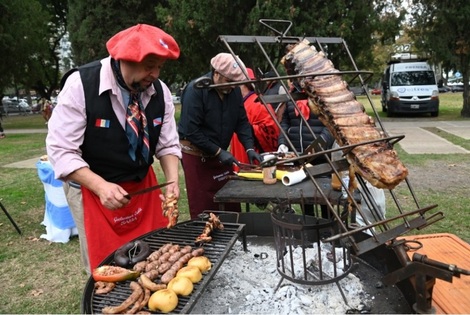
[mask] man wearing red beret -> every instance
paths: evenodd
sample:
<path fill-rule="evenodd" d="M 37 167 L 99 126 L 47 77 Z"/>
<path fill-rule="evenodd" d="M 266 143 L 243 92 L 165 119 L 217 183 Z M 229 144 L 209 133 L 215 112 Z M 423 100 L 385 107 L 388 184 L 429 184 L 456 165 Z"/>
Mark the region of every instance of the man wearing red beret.
<path fill-rule="evenodd" d="M 178 130 L 183 154 L 182 161 L 184 172 L 191 218 L 195 218 L 205 210 L 218 209 L 213 200 L 214 195 L 227 181 L 228 175 L 233 173 L 233 165 L 240 162 L 227 150 L 234 132 L 245 149 L 251 164 L 254 160 L 261 161 L 261 157 L 254 149 L 254 139 L 244 106 L 240 88 L 228 84 L 233 82 L 247 80 L 247 72 L 244 64 L 239 58 L 227 53 L 220 53 L 210 60 L 212 71 L 203 76 L 212 80 L 217 87 L 200 89 L 195 86 L 195 81 L 190 82 L 181 95 L 182 110 Z M 225 210 L 240 212 L 240 204 L 226 204 Z"/>
<path fill-rule="evenodd" d="M 49 122 L 46 142 L 48 156 L 54 168 L 56 178 L 65 181 L 64 188 L 79 234 L 82 260 L 88 273 L 94 269 L 112 252 L 127 242 L 155 229 L 167 226 L 168 220 L 162 214 L 161 203 L 164 198 L 172 194 L 179 198 L 178 170 L 181 153 L 174 115 L 175 110 L 170 91 L 166 85 L 158 79 L 162 67 L 167 59 L 178 59 L 180 52 L 178 45 L 172 37 L 160 29 L 149 25 L 139 24 L 115 34 L 106 44 L 110 56 L 80 67 L 66 74 L 63 79 L 57 105 Z M 158 158 L 167 181 L 172 183 L 165 187 L 165 195 L 159 190 L 127 198 L 126 194 L 158 184 L 152 166 L 154 157 Z"/>

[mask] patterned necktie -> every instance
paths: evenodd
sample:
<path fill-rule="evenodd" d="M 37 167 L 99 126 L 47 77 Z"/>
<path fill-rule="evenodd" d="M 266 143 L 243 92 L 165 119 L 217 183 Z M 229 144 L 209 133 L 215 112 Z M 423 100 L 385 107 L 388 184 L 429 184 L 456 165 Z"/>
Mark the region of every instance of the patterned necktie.
<path fill-rule="evenodd" d="M 146 162 L 148 162 L 149 156 L 149 138 L 147 121 L 144 110 L 143 105 L 139 98 L 139 93 L 131 93 L 129 103 L 127 110 L 126 122 L 126 133 L 130 143 L 129 150 L 129 155 L 134 162 L 136 159 L 136 152 L 140 147 L 142 155 Z"/>

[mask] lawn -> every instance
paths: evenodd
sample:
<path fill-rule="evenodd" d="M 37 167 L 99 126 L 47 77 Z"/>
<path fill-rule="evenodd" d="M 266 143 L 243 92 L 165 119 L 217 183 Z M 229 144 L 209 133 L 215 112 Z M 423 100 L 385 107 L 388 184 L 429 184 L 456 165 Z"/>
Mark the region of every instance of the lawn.
<path fill-rule="evenodd" d="M 41 224 L 44 217 L 44 192 L 42 184 L 38 178 L 36 169 L 3 167 L 10 163 L 27 159 L 38 158 L 45 153 L 45 133 L 8 133 L 13 129 L 47 129 L 40 115 L 4 117 L 3 124 L 7 138 L 0 140 L 0 200 L 24 233 L 19 235 L 3 213 L 0 213 L 0 280 L 3 284 L 0 313 L 31 313 L 35 314 L 56 313 L 80 313 L 80 301 L 87 278 L 80 264 L 78 238 L 73 238 L 67 244 L 51 243 L 39 237 L 46 231 Z M 424 233 L 452 232 L 469 242 L 470 239 L 468 208 L 470 201 L 467 189 L 462 189 L 453 193 L 452 199 L 445 191 L 445 187 L 437 187 L 433 189 L 420 189 L 416 191 L 424 204 L 437 204 L 445 210 L 447 218 L 428 228 Z M 446 93 L 441 96 L 441 115 L 436 118 L 424 117 L 421 119 L 440 120 L 460 120 L 461 94 Z M 429 160 L 440 161 L 445 165 L 464 163 L 462 156 L 441 156 L 409 155 L 398 149 L 401 160 L 412 167 L 421 167 L 426 170 Z M 189 218 L 182 171 L 181 172 L 182 198 L 179 203 L 182 221 Z M 469 141 L 449 138 L 463 146 L 470 147 Z M 373 96 L 374 105 L 380 110 L 379 96 Z M 161 177 L 161 171 L 156 163 L 157 172 Z M 360 96 L 361 102 L 366 99 Z"/>

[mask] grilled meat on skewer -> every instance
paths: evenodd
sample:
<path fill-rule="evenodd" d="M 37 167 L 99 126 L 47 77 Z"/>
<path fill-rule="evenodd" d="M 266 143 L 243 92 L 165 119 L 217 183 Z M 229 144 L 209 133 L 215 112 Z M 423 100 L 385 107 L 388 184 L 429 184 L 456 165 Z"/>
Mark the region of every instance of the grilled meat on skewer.
<path fill-rule="evenodd" d="M 351 166 L 350 172 L 357 173 L 378 188 L 392 189 L 407 177 L 408 170 L 397 157 L 397 153 L 388 141 L 380 141 L 383 137 L 382 132 L 377 129 L 372 118 L 366 114 L 363 105 L 356 100 L 354 95 L 349 89 L 330 60 L 326 58 L 323 52 L 318 52 L 306 39 L 290 47 L 290 51 L 284 56 L 282 61 L 289 75 L 319 72 L 327 75 L 301 78 L 300 83 L 309 97 L 309 106 L 332 134 L 340 146 L 352 145 L 372 140 L 379 140 L 371 144 L 359 145 L 351 150 L 346 157 Z"/>

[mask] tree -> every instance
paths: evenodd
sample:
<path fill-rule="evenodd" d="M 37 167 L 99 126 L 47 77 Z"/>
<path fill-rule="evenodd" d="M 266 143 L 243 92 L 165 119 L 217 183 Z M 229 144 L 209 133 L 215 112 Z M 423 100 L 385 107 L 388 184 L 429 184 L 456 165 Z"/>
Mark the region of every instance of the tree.
<path fill-rule="evenodd" d="M 386 20 L 380 19 L 381 12 L 397 0 L 378 1 L 368 0 L 336 0 L 321 2 L 298 0 L 181 0 L 151 1 L 130 0 L 125 2 L 117 0 L 99 1 L 69 0 L 70 11 L 69 26 L 75 64 L 81 64 L 107 56 L 105 43 L 113 34 L 138 22 L 143 22 L 160 27 L 175 38 L 181 48 L 181 55 L 178 61 L 169 61 L 162 71 L 161 77 L 169 84 L 176 82 L 186 82 L 210 70 L 210 58 L 218 53 L 229 49 L 218 40 L 219 35 L 279 35 L 259 23 L 259 19 L 279 19 L 292 21 L 292 27 L 287 36 L 304 36 L 341 37 L 345 39 L 354 58 L 358 64 L 359 69 L 369 70 L 373 56 L 373 44 L 379 40 L 373 34 L 380 34 L 381 38 L 396 36 L 401 15 L 393 16 Z M 269 65 L 255 43 L 230 45 L 248 66 L 268 71 Z M 346 67 L 344 59 L 349 58 L 342 49 L 328 46 L 329 56 L 338 68 Z M 278 61 L 285 52 L 274 44 L 268 51 L 270 59 Z M 133 16 L 129 11 L 136 12 Z"/>
<path fill-rule="evenodd" d="M 199 1 L 181 0 L 169 0 L 166 6 L 158 5 L 156 9 L 157 16 L 163 21 L 161 27 L 173 36 L 180 46 L 181 52 L 181 58 L 176 62 L 171 63 L 169 70 L 163 73 L 173 82 L 186 82 L 209 71 L 210 67 L 210 59 L 218 53 L 227 50 L 217 39 L 219 35 L 225 35 L 232 34 L 242 35 L 246 22 L 246 17 L 256 1 L 250 0 L 203 0 Z M 245 56 L 240 56 L 243 61 Z"/>
<path fill-rule="evenodd" d="M 103 58 L 107 56 L 106 43 L 108 39 L 118 32 L 139 23 L 149 24 L 158 26 L 159 22 L 156 16 L 154 9 L 157 2 L 164 3 L 167 1 L 141 0 L 110 0 L 106 1 L 96 0 L 87 1 L 79 0 L 68 0 L 69 9 L 68 24 L 72 48 L 74 63 L 78 65 L 82 65 L 97 59 Z"/>
<path fill-rule="evenodd" d="M 470 2 L 465 0 L 442 1 L 434 0 L 416 0 L 416 3 L 411 12 L 413 17 L 412 30 L 412 35 L 415 39 L 416 45 L 422 49 L 432 52 L 433 60 L 435 63 L 442 62 L 448 70 L 461 71 L 464 85 L 463 102 L 461 113 L 462 117 L 470 117 L 470 94 L 469 87 L 470 65 L 470 33 L 467 26 L 470 15 Z"/>
<path fill-rule="evenodd" d="M 3 92 L 6 87 L 17 86 L 26 82 L 29 74 L 33 71 L 34 65 L 34 59 L 47 49 L 47 43 L 44 39 L 48 16 L 47 12 L 44 12 L 39 2 L 35 0 L 20 0 L 14 1 L 4 0 L 0 0 L 0 49 L 2 52 L 2 57 L 0 60 L 0 91 Z"/>

